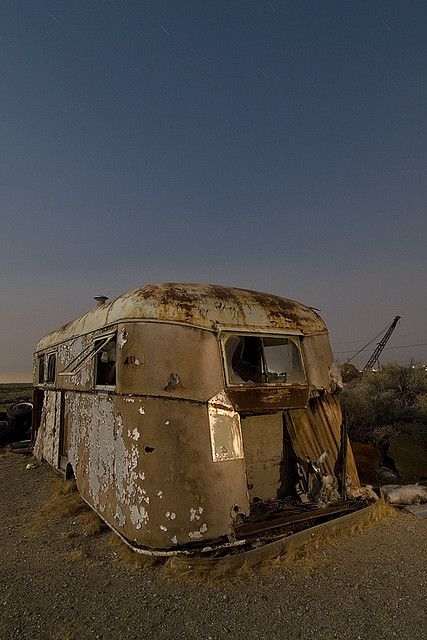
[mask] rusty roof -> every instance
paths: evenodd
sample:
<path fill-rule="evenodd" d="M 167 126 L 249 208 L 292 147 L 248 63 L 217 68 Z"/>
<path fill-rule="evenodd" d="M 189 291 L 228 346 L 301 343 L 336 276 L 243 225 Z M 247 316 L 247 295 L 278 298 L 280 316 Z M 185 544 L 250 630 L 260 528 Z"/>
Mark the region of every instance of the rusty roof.
<path fill-rule="evenodd" d="M 324 322 L 313 309 L 295 301 L 267 293 L 209 284 L 164 283 L 144 286 L 130 291 L 90 311 L 42 338 L 37 345 L 37 350 L 41 350 L 68 340 L 118 323 L 133 320 L 154 320 L 166 322 L 176 322 L 205 329 L 238 329 L 246 331 L 269 331 L 273 333 L 289 332 L 310 335 L 328 332 Z"/>

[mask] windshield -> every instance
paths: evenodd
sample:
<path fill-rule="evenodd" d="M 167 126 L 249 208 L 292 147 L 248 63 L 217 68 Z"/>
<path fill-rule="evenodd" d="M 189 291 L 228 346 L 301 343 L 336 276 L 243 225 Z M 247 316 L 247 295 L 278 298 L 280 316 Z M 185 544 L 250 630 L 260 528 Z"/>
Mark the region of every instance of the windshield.
<path fill-rule="evenodd" d="M 228 381 L 231 384 L 305 384 L 305 376 L 300 353 L 296 339 L 285 337 L 266 337 L 250 335 L 230 335 L 225 340 L 225 351 Z"/>

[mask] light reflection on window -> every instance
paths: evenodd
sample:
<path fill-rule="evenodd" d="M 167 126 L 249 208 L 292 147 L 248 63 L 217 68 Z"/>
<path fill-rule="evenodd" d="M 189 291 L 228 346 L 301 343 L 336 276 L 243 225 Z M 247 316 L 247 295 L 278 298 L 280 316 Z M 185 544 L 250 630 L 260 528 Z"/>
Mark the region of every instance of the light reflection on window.
<path fill-rule="evenodd" d="M 251 335 L 231 335 L 225 339 L 225 349 L 228 379 L 230 384 L 252 384 L 256 385 L 269 384 L 305 384 L 305 377 L 300 352 L 295 340 L 287 337 L 267 337 Z"/>

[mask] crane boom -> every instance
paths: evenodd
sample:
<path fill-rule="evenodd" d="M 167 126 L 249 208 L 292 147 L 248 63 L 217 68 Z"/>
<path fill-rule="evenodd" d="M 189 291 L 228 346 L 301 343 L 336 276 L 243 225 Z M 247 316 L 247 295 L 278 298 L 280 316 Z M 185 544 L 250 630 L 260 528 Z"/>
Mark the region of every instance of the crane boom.
<path fill-rule="evenodd" d="M 386 344 L 390 338 L 395 328 L 401 317 L 397 315 L 387 330 L 383 337 L 377 345 L 374 351 L 366 364 L 362 370 L 365 371 L 372 368 L 379 358 Z"/>

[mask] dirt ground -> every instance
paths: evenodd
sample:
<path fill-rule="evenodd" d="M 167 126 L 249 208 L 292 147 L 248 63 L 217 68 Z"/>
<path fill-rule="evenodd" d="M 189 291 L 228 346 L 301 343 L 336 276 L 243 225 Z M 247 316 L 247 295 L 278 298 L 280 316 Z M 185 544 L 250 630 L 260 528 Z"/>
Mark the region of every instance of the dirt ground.
<path fill-rule="evenodd" d="M 99 530 L 99 521 L 82 507 L 77 494 L 62 495 L 63 485 L 47 465 L 25 468 L 34 458 L 2 451 L 0 455 L 0 545 L 1 553 L 0 590 L 0 638 L 10 640 L 139 639 L 143 638 L 217 640 L 232 638 L 258 639 L 292 638 L 317 639 L 360 639 L 425 638 L 426 612 L 427 521 L 402 513 L 358 534 L 347 537 L 298 559 L 264 566 L 251 572 L 241 572 L 235 580 L 210 581 L 207 574 L 199 585 L 186 578 L 168 578 L 163 566 L 133 567 L 134 557 L 108 529 Z"/>

